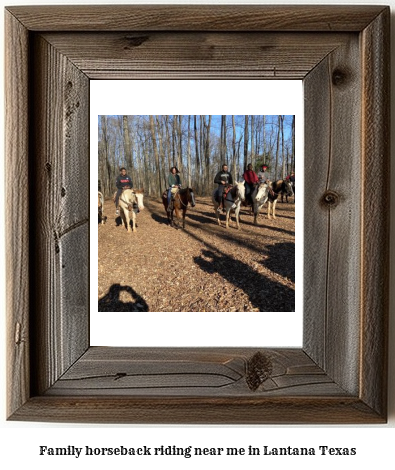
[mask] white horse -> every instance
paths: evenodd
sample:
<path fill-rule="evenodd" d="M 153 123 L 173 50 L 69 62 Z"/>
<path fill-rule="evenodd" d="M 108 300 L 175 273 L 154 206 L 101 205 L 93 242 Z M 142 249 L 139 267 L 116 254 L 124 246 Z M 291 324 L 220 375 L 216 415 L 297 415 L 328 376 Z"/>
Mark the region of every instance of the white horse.
<path fill-rule="evenodd" d="M 258 224 L 257 220 L 259 213 L 259 212 L 262 207 L 268 200 L 269 193 L 271 186 L 271 182 L 267 183 L 265 182 L 256 187 L 252 195 L 253 206 L 254 212 L 254 224 L 256 225 Z"/>
<path fill-rule="evenodd" d="M 124 223 L 125 223 L 128 232 L 131 232 L 130 225 L 130 219 L 132 222 L 132 231 L 135 232 L 136 230 L 136 214 L 134 210 L 134 205 L 138 203 L 138 199 L 134 191 L 130 189 L 124 190 L 119 198 L 119 202 L 120 214 Z"/>
<path fill-rule="evenodd" d="M 237 229 L 240 229 L 239 219 L 239 215 L 241 204 L 241 202 L 245 200 L 245 190 L 244 181 L 240 182 L 237 182 L 228 192 L 224 202 L 225 203 L 226 219 L 226 228 L 229 228 L 229 224 L 230 212 L 233 211 L 235 212 L 235 217 L 236 221 Z M 221 223 L 218 210 L 219 204 L 216 199 L 216 190 L 213 191 L 212 198 L 213 202 L 218 224 L 221 225 Z"/>
<path fill-rule="evenodd" d="M 107 218 L 108 217 L 104 216 L 104 197 L 102 193 L 100 192 L 98 192 L 98 217 L 101 223 L 101 224 L 105 224 Z"/>
<path fill-rule="evenodd" d="M 138 190 L 133 190 L 133 191 L 135 194 L 137 200 L 138 208 L 140 211 L 144 209 L 143 199 L 144 195 L 144 189 L 140 189 Z"/>

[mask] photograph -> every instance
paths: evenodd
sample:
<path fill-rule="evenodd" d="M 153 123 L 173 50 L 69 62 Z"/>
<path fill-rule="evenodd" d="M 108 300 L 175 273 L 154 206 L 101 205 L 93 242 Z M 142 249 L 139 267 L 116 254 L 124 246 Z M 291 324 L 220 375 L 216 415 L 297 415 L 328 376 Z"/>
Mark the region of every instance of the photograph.
<path fill-rule="evenodd" d="M 29 457 L 29 464 L 44 468 L 58 463 L 46 449 L 85 449 L 83 465 L 101 449 L 158 449 L 191 448 L 194 456 L 208 457 L 205 449 L 230 449 L 226 456 L 253 459 L 265 455 L 278 456 L 276 449 L 310 449 L 326 463 L 354 466 L 390 453 L 377 432 L 393 429 L 393 312 L 390 291 L 390 134 L 390 8 L 379 5 L 99 5 L 10 6 L 5 9 L 5 225 L 6 318 L 4 432 L 15 428 L 17 439 L 8 439 L 5 445 L 19 445 L 18 452 Z M 28 422 L 31 427 L 69 427 L 68 437 L 31 432 L 21 452 L 19 430 Z M 102 433 L 98 440 L 83 427 L 130 427 L 129 434 Z M 350 427 L 359 427 L 376 446 L 366 447 Z M 150 425 L 180 429 L 180 434 L 151 433 Z M 219 432 L 217 427 L 254 427 L 253 432 Z M 299 340 L 288 340 L 295 317 L 300 321 Z M 295 433 L 300 426 L 329 429 L 333 432 Z M 110 337 L 96 337 L 95 324 L 98 317 L 105 318 L 99 329 Z M 15 175 L 28 186 L 24 194 L 15 183 Z M 28 193 L 26 210 L 15 209 Z M 193 437 L 182 429 L 188 427 L 201 431 Z M 298 176 L 298 204 L 295 198 L 295 172 Z M 96 185 L 98 189 L 98 223 L 96 219 Z"/>
<path fill-rule="evenodd" d="M 98 120 L 98 153 L 97 157 L 98 189 L 98 312 L 294 312 L 295 305 L 295 115 L 99 115 Z"/>

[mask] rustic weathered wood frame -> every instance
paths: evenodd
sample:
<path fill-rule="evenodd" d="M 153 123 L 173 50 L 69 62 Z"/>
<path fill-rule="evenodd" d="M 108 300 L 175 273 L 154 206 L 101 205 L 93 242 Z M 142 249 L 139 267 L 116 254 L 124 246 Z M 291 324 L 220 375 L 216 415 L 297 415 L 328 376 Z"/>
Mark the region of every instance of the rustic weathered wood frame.
<path fill-rule="evenodd" d="M 7 357 L 8 420 L 40 421 L 158 423 L 384 423 L 387 416 L 387 355 L 389 194 L 389 8 L 377 6 L 67 6 L 9 7 L 5 11 L 6 37 Z M 273 78 L 303 78 L 305 86 L 305 191 L 306 201 L 305 248 L 304 338 L 302 349 L 207 348 L 203 349 L 93 348 L 89 347 L 88 194 L 84 172 L 89 171 L 89 79 L 138 78 L 268 79 Z M 15 181 L 29 184 L 29 202 Z M 30 208 L 16 211 L 17 204 Z"/>

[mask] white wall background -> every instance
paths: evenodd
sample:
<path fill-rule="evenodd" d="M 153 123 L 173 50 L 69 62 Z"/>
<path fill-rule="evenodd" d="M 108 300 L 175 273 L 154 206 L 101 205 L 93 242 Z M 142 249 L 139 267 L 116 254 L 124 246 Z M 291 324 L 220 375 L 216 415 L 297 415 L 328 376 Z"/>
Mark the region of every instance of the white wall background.
<path fill-rule="evenodd" d="M 312 469 L 319 466 L 323 469 L 336 467 L 340 468 L 373 467 L 392 468 L 394 464 L 393 447 L 395 440 L 395 379 L 394 375 L 395 341 L 395 288 L 391 294 L 390 335 L 390 402 L 390 417 L 388 425 L 376 426 L 254 426 L 97 426 L 75 425 L 51 425 L 43 423 L 13 423 L 5 421 L 5 389 L 4 385 L 5 353 L 4 328 L 5 324 L 4 287 L 4 262 L 0 262 L 0 278 L 2 289 L 0 297 L 1 318 L 0 323 L 1 340 L 0 375 L 1 382 L 0 397 L 0 467 L 5 468 L 27 468 L 53 469 L 86 468 L 92 464 L 98 469 L 107 468 L 111 465 L 116 465 L 118 469 L 138 468 L 143 469 L 158 466 L 165 468 L 200 468 L 204 465 L 215 465 L 236 468 L 242 465 L 249 465 L 259 468 L 273 464 L 281 466 L 290 465 L 297 468 Z M 39 456 L 39 445 L 58 447 L 76 446 L 105 447 L 125 446 L 134 447 L 145 445 L 152 447 L 163 445 L 214 447 L 260 447 L 264 445 L 276 447 L 316 447 L 324 445 L 335 447 L 356 447 L 358 453 L 352 457 L 328 456 L 320 457 L 204 457 L 187 459 L 167 456 L 159 458 L 137 457 L 105 457 L 76 458 L 71 456 L 57 457 Z M 291 2 L 270 0 L 269 4 L 324 4 L 388 4 L 395 10 L 395 0 L 362 2 L 350 1 L 318 1 L 304 0 Z M 99 4 L 112 3 L 99 0 L 85 1 L 49 1 L 1 0 L 1 5 L 52 4 Z M 0 260 L 4 260 L 4 211 L 1 204 L 0 241 Z M 188 3 L 205 4 L 265 4 L 261 1 L 239 2 L 218 0 L 209 2 L 196 1 Z M 156 4 L 185 3 L 167 0 L 161 1 L 135 2 Z M 391 252 L 391 266 L 393 274 L 395 265 L 394 246 L 392 241 Z M 3 82 L 0 87 L 0 107 L 4 110 Z M 4 64 L 3 51 L 3 33 L 0 48 L 1 64 Z M 395 123 L 393 106 L 392 117 L 392 135 L 394 139 Z M 3 181 L 3 163 L 0 167 L 0 186 Z M 4 138 L 3 124 L 0 130 L 1 142 Z M 393 190 L 392 199 L 392 212 L 395 208 Z M 394 239 L 394 222 L 392 221 L 392 238 Z M 4 24 L 2 7 L 0 22 Z M 118 4 L 131 2 L 116 0 Z M 391 50 L 395 51 L 393 37 Z M 394 70 L 395 65 L 392 65 L 392 78 Z M 392 13 L 392 26 L 395 21 Z M 391 285 L 395 284 L 392 276 Z"/>

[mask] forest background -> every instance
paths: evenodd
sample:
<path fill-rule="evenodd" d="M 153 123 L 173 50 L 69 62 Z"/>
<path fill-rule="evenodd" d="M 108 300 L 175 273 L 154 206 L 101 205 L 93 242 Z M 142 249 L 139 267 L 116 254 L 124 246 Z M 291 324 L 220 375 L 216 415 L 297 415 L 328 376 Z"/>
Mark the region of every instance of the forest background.
<path fill-rule="evenodd" d="M 262 164 L 268 165 L 268 176 L 273 180 L 285 177 L 295 170 L 295 116 L 288 115 L 99 115 L 98 126 L 98 168 L 99 188 L 108 198 L 115 190 L 115 180 L 119 173 L 120 167 L 126 166 L 135 188 L 144 188 L 145 194 L 151 196 L 160 196 L 167 186 L 167 177 L 171 166 L 176 166 L 179 170 L 183 186 L 192 187 L 197 195 L 204 196 L 211 194 L 215 174 L 220 170 L 223 163 L 227 163 L 234 181 L 240 180 L 248 163 L 252 163 L 254 171 L 258 171 Z"/>

